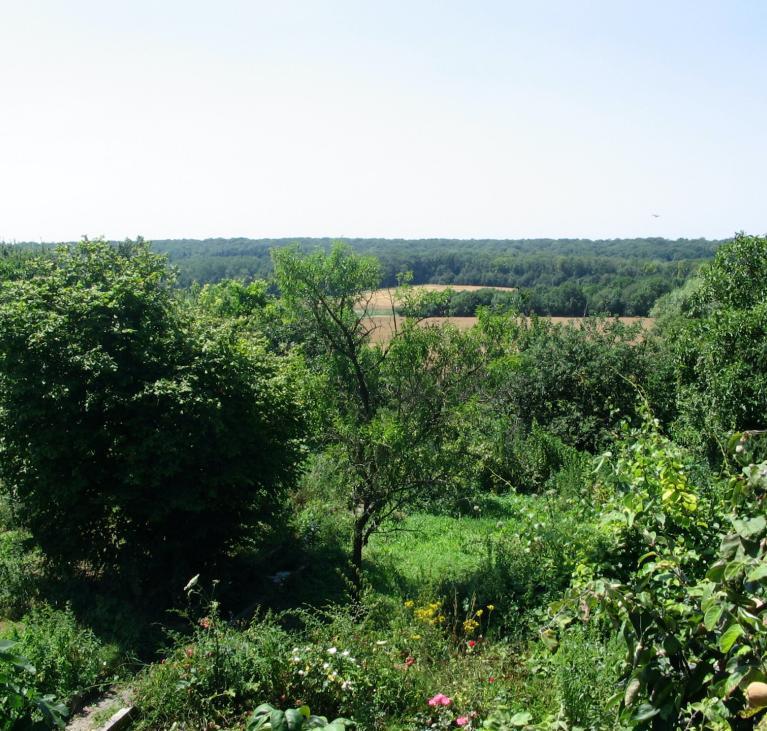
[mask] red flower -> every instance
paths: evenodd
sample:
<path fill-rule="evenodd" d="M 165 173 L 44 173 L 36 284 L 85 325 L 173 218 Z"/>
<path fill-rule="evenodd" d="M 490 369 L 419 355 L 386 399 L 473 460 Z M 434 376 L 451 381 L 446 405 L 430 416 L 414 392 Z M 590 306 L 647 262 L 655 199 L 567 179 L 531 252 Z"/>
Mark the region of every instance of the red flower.
<path fill-rule="evenodd" d="M 495 682 L 495 678 L 493 676 L 489 676 L 487 680 L 488 683 L 492 683 Z"/>
<path fill-rule="evenodd" d="M 473 640 L 469 640 L 468 642 L 468 646 L 471 648 L 474 648 L 476 644 L 477 643 Z"/>
<path fill-rule="evenodd" d="M 405 661 L 405 665 L 410 668 L 415 662 L 415 658 L 411 657 L 413 656 L 408 656 Z"/>

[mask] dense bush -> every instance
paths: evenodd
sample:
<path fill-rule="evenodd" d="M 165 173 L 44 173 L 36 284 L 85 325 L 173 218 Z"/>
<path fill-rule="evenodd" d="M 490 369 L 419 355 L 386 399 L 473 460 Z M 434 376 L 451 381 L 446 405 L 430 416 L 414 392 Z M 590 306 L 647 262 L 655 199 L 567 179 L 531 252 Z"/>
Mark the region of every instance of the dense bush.
<path fill-rule="evenodd" d="M 265 700 L 278 704 L 283 700 L 289 669 L 290 639 L 269 617 L 255 621 L 243 630 L 230 626 L 213 609 L 208 615 L 198 619 L 191 635 L 172 633 L 170 651 L 162 661 L 148 666 L 138 678 L 135 687 L 135 703 L 140 714 L 139 728 L 169 728 L 174 722 L 188 728 L 205 728 L 209 723 L 227 724 Z"/>
<path fill-rule="evenodd" d="M 41 694 L 35 687 L 35 678 L 36 670 L 27 658 L 18 653 L 16 641 L 0 639 L 0 731 L 14 731 L 18 729 L 28 729 L 55 727 L 63 728 L 67 711 L 63 704 L 57 702 L 51 694 Z"/>
<path fill-rule="evenodd" d="M 567 444 L 580 449 L 593 450 L 604 444 L 622 419 L 636 413 L 637 385 L 645 381 L 650 364 L 647 358 L 647 347 L 637 326 L 627 326 L 616 320 L 587 319 L 578 327 L 556 324 L 537 318 L 529 320 L 484 316 L 480 322 L 495 360 L 491 367 L 491 377 L 484 383 L 487 418 L 496 418 L 509 429 L 528 431 L 536 423 L 544 430 L 558 437 Z"/>
<path fill-rule="evenodd" d="M 38 593 L 38 582 L 42 572 L 43 557 L 32 545 L 29 536 L 19 531 L 0 531 L 0 617 L 18 619 L 28 608 Z"/>
<path fill-rule="evenodd" d="M 257 341 L 222 323 L 203 318 L 177 300 L 166 264 L 143 244 L 114 247 L 100 241 L 86 243 L 28 263 L 23 278 L 0 284 L 0 472 L 4 486 L 16 499 L 20 524 L 28 528 L 50 558 L 70 567 L 87 560 L 92 571 L 128 571 L 134 587 L 151 579 L 156 589 L 174 577 L 178 586 L 197 568 L 208 565 L 252 533 L 257 522 L 267 520 L 294 479 L 299 455 L 300 415 L 286 371 Z"/>
<path fill-rule="evenodd" d="M 25 657 L 35 669 L 34 688 L 42 695 L 51 695 L 68 704 L 93 695 L 112 681 L 117 673 L 119 660 L 116 648 L 102 643 L 92 631 L 80 625 L 70 609 L 58 610 L 43 604 L 25 615 L 18 624 L 11 626 L 2 633 L 16 643 L 14 650 Z"/>
<path fill-rule="evenodd" d="M 689 316 L 669 324 L 666 338 L 666 356 L 673 364 L 677 390 L 676 396 L 679 415 L 674 429 L 687 442 L 704 444 L 713 458 L 722 456 L 722 444 L 728 432 L 764 428 L 767 408 L 767 370 L 763 367 L 767 356 L 767 288 L 765 284 L 765 262 L 767 258 L 767 238 L 740 235 L 719 250 L 713 262 L 702 268 L 697 285 L 687 298 L 684 308 Z"/>

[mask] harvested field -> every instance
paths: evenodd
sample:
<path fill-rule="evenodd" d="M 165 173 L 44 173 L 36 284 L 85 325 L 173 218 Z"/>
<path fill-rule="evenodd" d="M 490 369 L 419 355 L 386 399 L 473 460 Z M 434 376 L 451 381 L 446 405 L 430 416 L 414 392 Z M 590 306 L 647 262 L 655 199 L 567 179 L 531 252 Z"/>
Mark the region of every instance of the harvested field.
<path fill-rule="evenodd" d="M 372 316 L 366 322 L 374 328 L 371 339 L 375 343 L 387 343 L 391 338 L 394 331 L 394 318 L 390 316 Z M 421 325 L 426 326 L 431 324 L 438 325 L 447 322 L 462 330 L 468 330 L 478 322 L 478 317 L 432 317 L 421 320 Z M 616 319 L 626 324 L 640 323 L 644 330 L 649 330 L 654 325 L 654 319 L 647 317 L 620 317 Z M 540 317 L 558 324 L 569 324 L 576 326 L 586 318 L 568 317 Z M 401 323 L 404 318 L 396 317 L 397 323 Z"/>

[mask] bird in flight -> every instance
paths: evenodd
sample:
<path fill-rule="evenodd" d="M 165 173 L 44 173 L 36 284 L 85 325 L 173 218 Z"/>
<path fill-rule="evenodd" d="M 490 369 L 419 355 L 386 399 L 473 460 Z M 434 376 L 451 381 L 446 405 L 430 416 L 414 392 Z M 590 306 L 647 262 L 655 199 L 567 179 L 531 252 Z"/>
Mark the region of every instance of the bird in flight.
<path fill-rule="evenodd" d="M 661 214 L 653 213 L 651 214 L 653 218 L 659 218 Z"/>

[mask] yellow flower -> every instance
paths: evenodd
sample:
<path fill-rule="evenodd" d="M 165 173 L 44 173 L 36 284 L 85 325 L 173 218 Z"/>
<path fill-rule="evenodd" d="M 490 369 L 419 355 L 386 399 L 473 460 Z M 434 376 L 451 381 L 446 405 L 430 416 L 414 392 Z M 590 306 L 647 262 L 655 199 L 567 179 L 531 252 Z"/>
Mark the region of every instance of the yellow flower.
<path fill-rule="evenodd" d="M 417 634 L 413 634 L 411 638 L 413 640 L 420 640 L 422 639 L 421 635 Z"/>
<path fill-rule="evenodd" d="M 476 611 L 476 616 L 481 618 L 483 614 L 483 610 L 481 609 L 480 609 Z"/>
<path fill-rule="evenodd" d="M 488 606 L 487 604 L 487 609 L 492 612 L 495 608 L 495 606 L 491 604 L 489 604 Z"/>
<path fill-rule="evenodd" d="M 407 608 L 412 608 L 414 605 L 414 601 L 412 600 L 408 600 L 404 602 L 404 606 Z"/>

